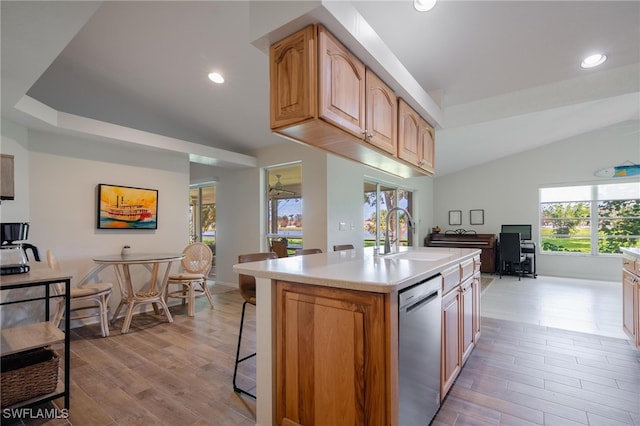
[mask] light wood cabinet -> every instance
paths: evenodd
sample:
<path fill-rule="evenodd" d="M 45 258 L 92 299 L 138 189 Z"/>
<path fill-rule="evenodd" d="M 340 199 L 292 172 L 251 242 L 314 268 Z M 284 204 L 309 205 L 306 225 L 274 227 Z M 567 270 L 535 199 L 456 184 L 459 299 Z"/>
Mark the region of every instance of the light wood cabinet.
<path fill-rule="evenodd" d="M 623 306 L 623 328 L 627 335 L 635 342 L 637 339 L 637 331 L 636 327 L 635 314 L 637 310 L 635 292 L 638 282 L 638 278 L 633 274 L 625 270 L 623 272 L 622 288 Z"/>
<path fill-rule="evenodd" d="M 390 88 L 371 71 L 367 69 L 366 76 L 366 141 L 394 156 L 397 154 L 397 97 Z"/>
<path fill-rule="evenodd" d="M 297 141 L 314 146 L 341 156 L 402 177 L 422 176 L 433 173 L 433 129 L 419 116 L 420 123 L 416 130 L 415 143 L 420 144 L 415 161 L 398 161 L 398 100 L 392 89 L 380 79 L 321 25 L 312 25 L 272 45 L 270 52 L 270 123 L 272 131 Z"/>
<path fill-rule="evenodd" d="M 625 254 L 623 256 L 622 292 L 623 302 L 623 329 L 638 349 L 640 349 L 640 258 Z"/>
<path fill-rule="evenodd" d="M 623 303 L 623 329 L 638 349 L 640 349 L 640 259 L 625 254 L 623 257 L 622 291 Z"/>
<path fill-rule="evenodd" d="M 460 327 L 461 301 L 460 292 L 456 289 L 443 296 L 442 303 L 442 343 L 441 366 L 441 400 L 443 400 L 457 377 L 461 368 L 460 345 Z"/>
<path fill-rule="evenodd" d="M 443 401 L 480 337 L 480 260 L 479 256 L 442 272 L 443 285 L 442 316 L 442 343 L 441 366 L 441 397 Z"/>
<path fill-rule="evenodd" d="M 473 278 L 470 277 L 460 285 L 461 303 L 462 310 L 460 315 L 461 321 L 460 327 L 461 347 L 461 362 L 464 363 L 470 354 L 473 348 L 474 340 L 473 317 L 475 309 L 474 308 L 474 301 L 472 288 Z"/>
<path fill-rule="evenodd" d="M 366 134 L 365 95 L 365 66 L 330 34 L 320 25 L 318 29 L 319 61 L 319 100 L 320 106 L 319 113 L 320 117 L 334 124 L 358 138 L 365 138 Z"/>
<path fill-rule="evenodd" d="M 403 100 L 401 98 L 398 103 L 398 157 L 432 174 L 435 169 L 435 133 L 433 128 L 414 110 Z"/>
<path fill-rule="evenodd" d="M 391 394 L 398 389 L 390 385 L 391 381 L 390 368 L 397 368 L 397 357 L 394 364 L 391 354 L 397 352 L 397 348 L 391 351 L 389 330 L 397 329 L 397 321 L 393 326 L 389 318 L 389 297 L 382 294 L 363 292 L 284 282 L 277 282 L 276 289 L 277 364 L 276 369 L 277 382 L 276 413 L 278 425 L 342 424 L 358 424 L 383 425 L 391 424 Z"/>
<path fill-rule="evenodd" d="M 270 53 L 270 121 L 272 129 L 286 126 L 317 117 L 317 68 L 314 44 L 315 40 L 315 27 L 308 27 L 271 46 Z"/>
<path fill-rule="evenodd" d="M 478 342 L 481 334 L 481 275 L 479 270 L 474 274 L 472 283 L 473 303 L 473 331 L 474 335 L 473 338 L 474 344 Z"/>

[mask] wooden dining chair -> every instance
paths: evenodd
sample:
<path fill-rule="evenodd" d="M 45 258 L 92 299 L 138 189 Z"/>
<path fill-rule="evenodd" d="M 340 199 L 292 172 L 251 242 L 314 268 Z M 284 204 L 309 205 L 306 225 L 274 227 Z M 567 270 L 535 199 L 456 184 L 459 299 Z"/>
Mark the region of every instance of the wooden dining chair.
<path fill-rule="evenodd" d="M 233 388 L 236 393 L 243 393 L 254 398 L 255 396 L 246 390 L 239 387 L 236 383 L 238 365 L 242 362 L 256 356 L 256 352 L 240 358 L 240 353 L 246 305 L 250 304 L 255 306 L 256 302 L 256 282 L 254 276 L 239 274 L 238 276 L 240 293 L 244 300 L 241 317 L 235 362 L 233 378 Z M 238 263 L 242 263 L 266 260 L 279 258 L 275 252 L 261 252 L 259 253 L 242 254 L 238 256 Z"/>
<path fill-rule="evenodd" d="M 77 320 L 95 317 L 99 318 L 102 337 L 109 337 L 108 308 L 108 301 L 112 293 L 112 283 L 91 283 L 80 286 L 71 288 L 70 301 L 72 305 L 70 311 L 70 320 Z M 57 303 L 53 319 L 53 323 L 57 328 L 65 315 L 65 299 L 59 296 Z M 47 250 L 46 254 L 48 266 L 55 271 L 60 271 L 61 269 L 59 262 L 51 250 Z M 53 285 L 53 290 L 56 295 L 61 295 L 65 293 L 64 285 L 61 283 Z"/>
<path fill-rule="evenodd" d="M 297 249 L 295 253 L 296 256 L 303 255 L 313 254 L 322 253 L 322 250 L 318 248 L 311 248 L 309 249 Z"/>
<path fill-rule="evenodd" d="M 333 248 L 334 251 L 349 250 L 354 249 L 354 246 L 351 244 L 344 244 L 340 245 L 334 245 Z"/>
<path fill-rule="evenodd" d="M 194 306 L 196 297 L 206 296 L 211 307 L 214 308 L 213 300 L 206 281 L 212 266 L 213 253 L 208 245 L 200 242 L 189 244 L 182 252 L 186 255 L 181 261 L 181 271 L 176 274 L 171 274 L 168 279 L 165 289 L 165 301 L 169 298 L 177 298 L 182 300 L 182 305 L 187 304 L 187 314 L 190 318 L 194 316 Z M 178 290 L 169 291 L 169 287 L 173 285 L 181 286 Z"/>
<path fill-rule="evenodd" d="M 281 238 L 279 239 L 272 239 L 271 242 L 271 251 L 276 253 L 278 258 L 288 257 L 288 240 L 285 238 Z"/>

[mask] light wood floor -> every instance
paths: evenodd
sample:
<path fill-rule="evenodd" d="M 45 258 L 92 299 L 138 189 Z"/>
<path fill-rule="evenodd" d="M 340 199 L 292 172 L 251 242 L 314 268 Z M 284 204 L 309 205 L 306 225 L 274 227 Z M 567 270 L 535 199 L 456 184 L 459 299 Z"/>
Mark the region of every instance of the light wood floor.
<path fill-rule="evenodd" d="M 615 283 L 599 283 L 541 277 L 519 281 L 513 277 L 497 278 L 483 294 L 482 337 L 434 420 L 433 425 L 611 425 L 640 425 L 640 354 L 626 340 L 606 335 L 614 334 L 621 308 L 615 305 L 621 291 Z M 116 326 L 108 339 L 99 337 L 98 325 L 73 330 L 72 341 L 71 411 L 69 423 L 77 426 L 110 425 L 249 425 L 255 424 L 255 400 L 234 394 L 231 384 L 242 299 L 237 291 L 221 286 L 214 286 L 215 309 L 211 310 L 205 300 L 198 300 L 195 318 L 187 318 L 180 307 L 171 308 L 176 322 L 170 326 L 162 318 L 147 314 L 135 316 L 129 334 L 121 336 Z M 583 328 L 574 318 L 593 310 L 592 334 L 564 330 L 563 315 L 568 328 Z M 254 309 L 248 308 L 247 350 L 255 345 Z M 254 386 L 255 365 L 248 365 L 242 371 L 242 384 Z M 27 423 L 53 425 L 68 424 L 59 420 Z M 598 304 L 608 305 L 606 314 Z"/>
<path fill-rule="evenodd" d="M 622 330 L 622 293 L 621 282 L 612 282 L 539 276 L 537 279 L 525 278 L 519 281 L 517 277 L 503 276 L 501 279 L 494 275 L 495 279 L 482 296 L 482 316 L 515 321 L 624 339 L 626 336 Z"/>

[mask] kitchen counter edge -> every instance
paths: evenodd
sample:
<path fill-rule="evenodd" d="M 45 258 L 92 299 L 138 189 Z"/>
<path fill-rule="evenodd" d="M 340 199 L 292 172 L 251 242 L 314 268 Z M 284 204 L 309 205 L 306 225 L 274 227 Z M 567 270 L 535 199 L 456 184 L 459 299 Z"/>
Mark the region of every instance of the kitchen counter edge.
<path fill-rule="evenodd" d="M 447 258 L 433 261 L 415 260 L 398 258 L 393 255 L 374 257 L 373 248 L 369 248 L 291 257 L 255 262 L 236 264 L 232 267 L 236 273 L 251 275 L 256 277 L 343 289 L 381 293 L 390 293 L 402 290 L 418 282 L 436 275 L 453 266 L 480 255 L 480 249 L 402 248 L 397 254 L 412 252 L 421 252 L 450 253 Z M 385 274 L 370 274 L 376 262 L 384 262 Z M 340 272 L 335 269 L 343 269 L 347 266 L 350 270 L 352 276 L 339 276 Z"/>

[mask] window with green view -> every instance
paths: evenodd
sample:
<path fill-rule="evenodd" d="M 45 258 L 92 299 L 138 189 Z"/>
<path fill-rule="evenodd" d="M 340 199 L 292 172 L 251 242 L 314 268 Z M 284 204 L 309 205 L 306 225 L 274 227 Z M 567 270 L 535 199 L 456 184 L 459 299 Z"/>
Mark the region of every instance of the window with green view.
<path fill-rule="evenodd" d="M 620 253 L 620 247 L 640 247 L 640 182 L 627 182 L 620 183 L 540 188 L 540 246 L 542 252 L 555 252 L 596 254 L 611 254 Z"/>

